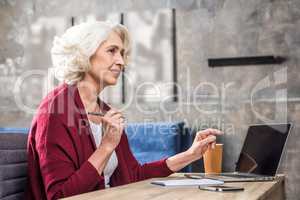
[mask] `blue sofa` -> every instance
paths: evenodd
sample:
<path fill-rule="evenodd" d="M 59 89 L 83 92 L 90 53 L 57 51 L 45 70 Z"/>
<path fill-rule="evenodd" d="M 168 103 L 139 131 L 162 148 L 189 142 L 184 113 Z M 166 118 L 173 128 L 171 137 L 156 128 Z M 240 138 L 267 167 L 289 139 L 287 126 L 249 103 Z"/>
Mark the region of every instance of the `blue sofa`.
<path fill-rule="evenodd" d="M 185 128 L 183 122 L 160 122 L 154 123 L 128 123 L 126 127 L 126 131 L 131 149 L 137 160 L 142 164 L 168 157 L 185 150 L 190 146 L 192 138 L 191 131 L 187 128 Z M 22 199 L 26 182 L 27 162 L 26 152 L 27 136 L 29 129 L 27 128 L 0 128 L 0 200 L 15 200 Z M 186 172 L 191 172 L 191 166 L 188 166 L 181 171 Z"/>
<path fill-rule="evenodd" d="M 137 160 L 142 164 L 160 159 L 162 158 L 171 156 L 181 151 L 180 138 L 184 124 L 183 122 L 175 123 L 168 123 L 160 122 L 158 123 L 129 123 L 126 128 L 126 133 L 129 141 L 130 147 Z"/>
<path fill-rule="evenodd" d="M 185 127 L 183 122 L 150 122 L 145 123 L 128 123 L 126 129 L 126 133 L 129 141 L 130 147 L 134 155 L 140 164 L 158 160 L 164 158 L 169 157 L 185 150 L 190 146 L 192 142 L 193 136 L 191 129 Z M 183 172 L 191 172 L 191 165 L 190 165 L 181 170 Z"/>

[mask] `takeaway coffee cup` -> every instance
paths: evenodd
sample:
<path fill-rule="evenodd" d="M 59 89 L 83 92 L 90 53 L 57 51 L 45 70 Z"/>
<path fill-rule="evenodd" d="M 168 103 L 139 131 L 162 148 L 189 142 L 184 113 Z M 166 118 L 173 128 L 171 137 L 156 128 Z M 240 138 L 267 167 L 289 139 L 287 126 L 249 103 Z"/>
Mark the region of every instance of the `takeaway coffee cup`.
<path fill-rule="evenodd" d="M 204 161 L 204 167 L 205 173 L 209 174 L 216 173 L 221 173 L 222 169 L 222 160 L 223 148 L 223 144 L 216 144 L 215 148 L 214 149 L 210 149 L 206 151 L 203 157 Z"/>

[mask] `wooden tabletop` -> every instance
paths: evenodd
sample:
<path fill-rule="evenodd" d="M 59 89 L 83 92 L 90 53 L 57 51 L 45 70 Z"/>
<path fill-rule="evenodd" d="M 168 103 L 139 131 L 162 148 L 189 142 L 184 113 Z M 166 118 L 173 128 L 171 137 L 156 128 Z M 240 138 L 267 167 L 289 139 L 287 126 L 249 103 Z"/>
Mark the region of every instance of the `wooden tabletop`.
<path fill-rule="evenodd" d="M 147 180 L 126 185 L 92 192 L 74 196 L 73 197 L 65 198 L 65 200 L 102 200 L 106 199 L 113 200 L 138 200 L 142 199 L 145 200 L 149 199 L 162 200 L 170 200 L 181 199 L 188 200 L 197 199 L 222 200 L 245 199 L 249 200 L 266 199 L 284 199 L 283 188 L 283 184 L 284 176 L 280 176 L 279 180 L 268 182 L 254 182 L 226 183 L 225 185 L 233 186 L 237 186 L 244 187 L 245 190 L 240 192 L 222 192 L 202 191 L 195 187 L 188 187 L 182 188 L 178 187 L 174 188 L 170 187 L 164 187 L 150 184 L 150 182 L 154 180 L 167 179 L 174 179 L 184 178 L 182 173 L 177 173 L 165 178 L 159 178 Z"/>

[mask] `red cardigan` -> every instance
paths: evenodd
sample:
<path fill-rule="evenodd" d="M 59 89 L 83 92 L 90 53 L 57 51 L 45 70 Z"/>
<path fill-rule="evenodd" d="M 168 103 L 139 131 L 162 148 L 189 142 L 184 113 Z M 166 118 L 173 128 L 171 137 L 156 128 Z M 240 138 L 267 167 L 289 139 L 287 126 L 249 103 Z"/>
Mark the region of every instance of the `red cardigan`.
<path fill-rule="evenodd" d="M 42 200 L 46 199 L 51 200 L 92 191 L 105 188 L 103 174 L 100 176 L 96 170 L 87 160 L 96 149 L 95 144 L 84 108 L 77 87 L 73 85 L 62 84 L 55 89 L 44 98 L 33 120 L 30 131 L 28 141 L 28 189 L 26 193 L 27 200 Z M 129 147 L 127 138 L 125 133 L 123 133 L 119 144 L 115 150 L 118 158 L 118 165 L 110 179 L 110 184 L 112 187 L 121 185 L 154 177 L 161 177 L 170 175 L 173 172 L 166 166 L 166 159 L 142 165 L 139 164 L 133 155 Z M 110 108 L 103 103 L 104 109 L 108 110 Z"/>

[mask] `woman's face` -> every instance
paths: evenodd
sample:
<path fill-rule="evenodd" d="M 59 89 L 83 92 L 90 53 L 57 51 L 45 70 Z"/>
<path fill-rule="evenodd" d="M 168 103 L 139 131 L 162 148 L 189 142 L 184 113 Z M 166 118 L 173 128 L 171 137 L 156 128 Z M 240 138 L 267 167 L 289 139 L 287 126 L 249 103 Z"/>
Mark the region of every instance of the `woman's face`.
<path fill-rule="evenodd" d="M 94 81 L 99 84 L 103 87 L 110 85 L 115 85 L 120 74 L 124 66 L 124 49 L 122 40 L 116 32 L 112 31 L 109 35 L 107 39 L 99 46 L 95 53 L 90 59 L 91 67 L 89 71 L 87 72 L 86 76 L 88 76 Z"/>

